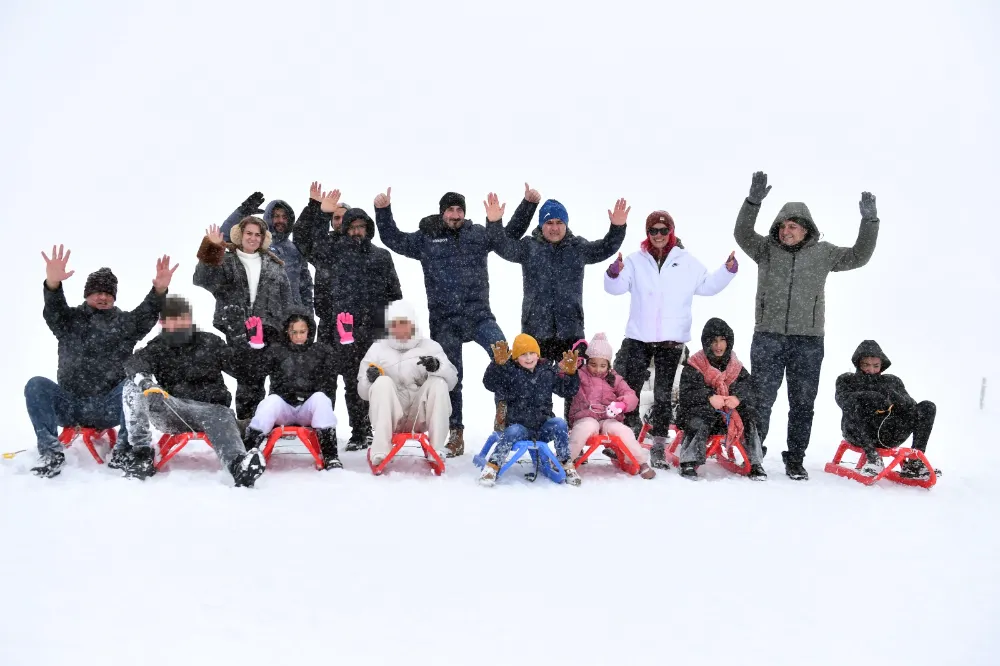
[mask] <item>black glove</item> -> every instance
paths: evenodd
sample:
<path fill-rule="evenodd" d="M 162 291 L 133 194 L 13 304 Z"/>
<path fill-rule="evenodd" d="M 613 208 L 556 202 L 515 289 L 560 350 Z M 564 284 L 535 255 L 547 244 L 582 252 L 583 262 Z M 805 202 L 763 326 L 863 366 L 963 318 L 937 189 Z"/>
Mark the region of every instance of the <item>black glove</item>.
<path fill-rule="evenodd" d="M 380 368 L 374 365 L 370 365 L 366 372 L 366 376 L 369 382 L 369 383 L 373 383 L 383 374 Z"/>
<path fill-rule="evenodd" d="M 868 192 L 863 192 L 859 204 L 860 211 L 863 220 L 878 220 L 875 196 Z"/>
<path fill-rule="evenodd" d="M 260 192 L 256 192 L 251 195 L 240 205 L 239 209 L 242 215 L 246 216 L 261 214 L 265 211 L 259 207 L 264 203 L 264 195 Z"/>
<path fill-rule="evenodd" d="M 440 368 L 440 364 L 439 360 L 432 356 L 421 356 L 418 362 L 419 365 L 423 365 L 429 373 L 434 373 Z"/>
<path fill-rule="evenodd" d="M 751 203 L 759 206 L 770 191 L 771 187 L 767 185 L 767 175 L 763 172 L 755 172 L 753 175 L 748 200 Z"/>

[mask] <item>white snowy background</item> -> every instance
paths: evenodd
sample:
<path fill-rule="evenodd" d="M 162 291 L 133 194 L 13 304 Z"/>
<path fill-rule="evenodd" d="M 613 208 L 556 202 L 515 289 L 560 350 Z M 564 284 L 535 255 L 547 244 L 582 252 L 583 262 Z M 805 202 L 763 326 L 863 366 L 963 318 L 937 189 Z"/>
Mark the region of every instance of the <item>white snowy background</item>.
<path fill-rule="evenodd" d="M 0 189 L 8 249 L 0 273 L 6 299 L 0 399 L 6 407 L 2 451 L 29 450 L 0 464 L 0 664 L 511 664 L 515 663 L 996 664 L 1000 658 L 997 406 L 1000 402 L 995 275 L 999 11 L 993 2 L 536 2 L 64 2 L 11 0 L 0 5 Z M 345 454 L 345 471 L 317 474 L 300 454 L 277 455 L 254 491 L 235 490 L 208 450 L 192 444 L 164 473 L 140 485 L 97 465 L 76 444 L 61 477 L 45 482 L 27 473 L 36 455 L 21 389 L 32 375 L 56 376 L 56 342 L 41 319 L 42 250 L 61 242 L 73 250 L 66 296 L 79 303 L 86 274 L 106 264 L 120 277 L 118 306 L 132 309 L 150 287 L 156 257 L 166 252 L 181 264 L 170 290 L 193 299 L 198 324 L 210 329 L 213 298 L 190 284 L 200 235 L 256 190 L 303 208 L 313 179 L 371 213 L 373 196 L 391 185 L 396 220 L 410 231 L 448 189 L 465 193 L 472 219 L 482 221 L 481 199 L 495 190 L 513 211 L 527 182 L 568 207 L 571 230 L 592 240 L 606 232 L 608 208 L 621 196 L 633 206 L 624 252 L 637 250 L 649 211 L 668 209 L 687 248 L 709 266 L 736 250 L 732 226 L 755 170 L 766 170 L 773 186 L 756 228 L 763 233 L 784 201 L 806 201 L 827 240 L 849 246 L 857 236 L 860 191 L 875 192 L 882 222 L 877 250 L 867 267 L 828 280 L 827 347 L 805 484 L 787 481 L 780 463 L 787 403 L 775 404 L 765 485 L 729 478 L 710 464 L 697 484 L 665 472 L 649 483 L 589 464 L 579 489 L 507 478 L 491 492 L 477 487 L 471 457 L 491 428 L 492 399 L 479 382 L 488 358 L 477 346 L 466 346 L 466 454 L 440 480 L 404 460 L 387 477 L 373 478 L 359 454 Z M 879 340 L 913 396 L 939 404 L 929 458 L 946 473 L 932 491 L 880 485 L 871 489 L 821 472 L 840 439 L 833 384 L 863 338 Z M 741 272 L 725 293 L 695 301 L 695 339 L 708 316 L 722 316 L 736 329 L 736 353 L 749 362 L 756 266 L 740 251 Z M 601 329 L 619 346 L 629 299 L 606 296 L 597 265 L 587 271 L 585 303 L 588 337 Z M 493 309 L 509 339 L 519 330 L 521 268 L 490 258 Z M 426 308 L 420 266 L 396 256 L 405 297 Z M 981 378 L 992 381 L 980 411 Z"/>

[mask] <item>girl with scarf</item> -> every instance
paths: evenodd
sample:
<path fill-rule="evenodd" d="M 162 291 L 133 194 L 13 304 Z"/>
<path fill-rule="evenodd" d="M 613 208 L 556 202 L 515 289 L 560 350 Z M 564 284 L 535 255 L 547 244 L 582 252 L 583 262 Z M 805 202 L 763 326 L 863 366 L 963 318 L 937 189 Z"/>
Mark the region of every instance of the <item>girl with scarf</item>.
<path fill-rule="evenodd" d="M 646 381 L 651 360 L 655 363 L 654 402 L 649 419 L 653 441 L 651 464 L 655 467 L 667 467 L 663 455 L 672 415 L 671 396 L 674 377 L 686 343 L 691 339 L 693 295 L 711 296 L 719 293 L 730 283 L 739 268 L 734 254 L 713 272 L 709 272 L 703 264 L 685 250 L 675 234 L 674 219 L 665 211 L 655 211 L 646 218 L 646 239 L 642 242 L 640 250 L 631 254 L 623 261 L 621 256 L 607 269 L 604 280 L 605 292 L 614 295 L 631 293 L 630 309 L 625 338 L 614 363 L 614 370 L 621 375 L 634 391 L 639 392 Z M 637 436 L 641 425 L 638 410 L 628 414 L 625 421 Z"/>
<path fill-rule="evenodd" d="M 751 461 L 750 479 L 766 481 L 766 474 L 762 466 L 762 450 L 754 413 L 751 405 L 753 401 L 751 376 L 733 352 L 734 333 L 726 322 L 713 317 L 706 323 L 701 336 L 702 350 L 690 357 L 681 373 L 679 406 L 677 424 L 685 433 L 680 449 L 680 475 L 690 478 L 697 478 L 697 466 L 705 463 L 709 435 L 725 433 L 729 439 L 741 441 Z"/>

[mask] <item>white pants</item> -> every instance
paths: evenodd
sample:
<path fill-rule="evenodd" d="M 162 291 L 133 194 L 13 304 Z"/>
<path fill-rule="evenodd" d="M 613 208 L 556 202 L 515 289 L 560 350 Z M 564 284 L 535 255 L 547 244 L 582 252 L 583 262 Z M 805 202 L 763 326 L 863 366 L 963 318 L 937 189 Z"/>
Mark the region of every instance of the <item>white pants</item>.
<path fill-rule="evenodd" d="M 392 434 L 403 432 L 427 433 L 431 444 L 436 451 L 443 451 L 448 438 L 451 404 L 448 388 L 444 378 L 430 376 L 416 394 L 398 390 L 392 379 L 381 375 L 372 385 L 369 396 L 369 417 L 373 434 L 371 455 L 387 455 L 391 449 Z"/>
<path fill-rule="evenodd" d="M 637 441 L 630 427 L 614 419 L 605 419 L 600 422 L 594 418 L 586 417 L 576 422 L 570 432 L 570 443 L 571 459 L 576 460 L 582 453 L 590 436 L 597 434 L 613 435 L 619 437 L 624 445 L 640 465 L 648 463 L 649 456 L 647 451 Z"/>
<path fill-rule="evenodd" d="M 300 406 L 293 406 L 284 401 L 280 396 L 273 394 L 269 395 L 260 402 L 252 419 L 249 426 L 261 432 L 268 433 L 276 426 L 291 425 L 305 426 L 319 429 L 336 428 L 337 422 L 331 401 L 323 392 L 316 392 Z"/>

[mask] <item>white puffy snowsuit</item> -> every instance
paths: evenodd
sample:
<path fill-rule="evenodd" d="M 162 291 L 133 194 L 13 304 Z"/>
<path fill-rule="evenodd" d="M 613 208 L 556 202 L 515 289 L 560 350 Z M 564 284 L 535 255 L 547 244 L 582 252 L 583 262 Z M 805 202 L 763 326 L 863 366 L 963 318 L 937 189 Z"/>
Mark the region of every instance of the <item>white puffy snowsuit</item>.
<path fill-rule="evenodd" d="M 408 341 L 401 341 L 389 335 L 373 344 L 362 360 L 358 373 L 358 391 L 361 398 L 369 401 L 369 416 L 373 433 L 371 457 L 388 455 L 393 433 L 404 432 L 427 433 L 434 450 L 443 451 L 448 438 L 451 407 L 449 392 L 458 383 L 458 372 L 438 343 L 422 336 L 417 326 L 414 310 L 406 301 L 399 300 L 392 303 L 386 309 L 386 325 L 395 320 L 404 319 L 413 323 L 413 335 Z M 381 368 L 384 374 L 371 383 L 366 374 L 371 363 Z M 429 372 L 419 359 L 428 356 L 435 358 L 440 366 L 433 372 Z"/>

